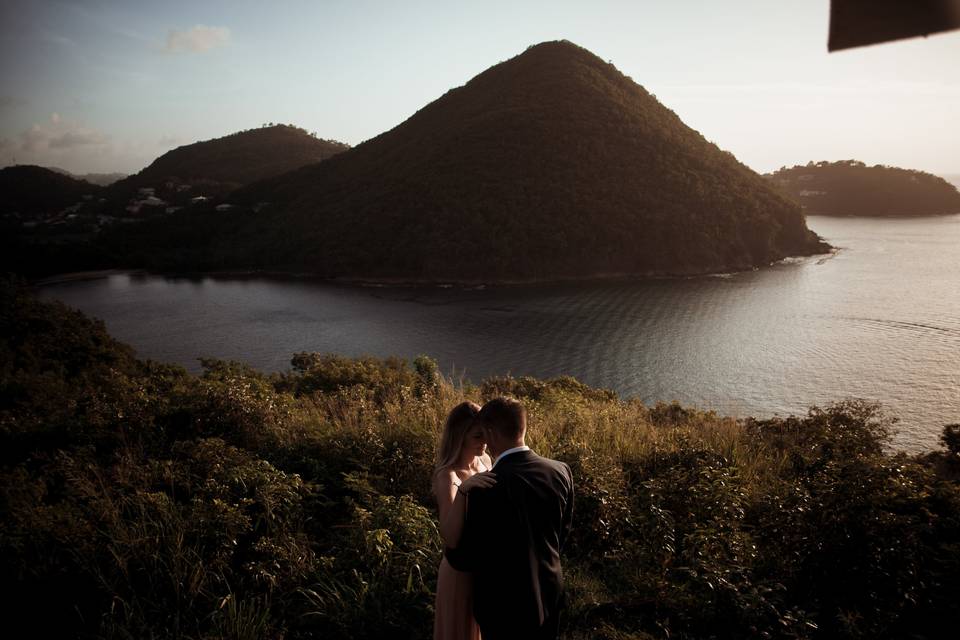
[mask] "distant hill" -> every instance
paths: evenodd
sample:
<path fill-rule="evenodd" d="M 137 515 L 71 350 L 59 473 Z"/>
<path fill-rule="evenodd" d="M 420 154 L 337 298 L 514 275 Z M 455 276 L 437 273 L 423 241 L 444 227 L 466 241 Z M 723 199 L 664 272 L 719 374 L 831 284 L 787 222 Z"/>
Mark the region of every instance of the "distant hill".
<path fill-rule="evenodd" d="M 101 193 L 102 187 L 71 177 L 50 169 L 33 165 L 17 165 L 0 169 L 0 212 L 5 213 L 38 214 L 55 213 L 78 202 L 86 195 L 93 195 Z"/>
<path fill-rule="evenodd" d="M 191 228 L 149 227 L 149 266 L 207 269 L 259 268 L 310 272 L 333 278 L 492 281 L 581 278 L 615 275 L 691 274 L 752 268 L 789 256 L 821 252 L 827 247 L 806 227 L 802 211 L 757 174 L 689 128 L 644 89 L 587 50 L 568 42 L 547 42 L 495 66 L 429 104 L 396 128 L 323 162 L 249 186 L 232 197 L 236 202 L 271 204 L 250 214 L 231 213 L 220 226 L 183 219 Z"/>
<path fill-rule="evenodd" d="M 956 186 L 937 176 L 924 172 L 880 165 L 870 166 L 855 160 L 832 162 L 825 161 L 789 168 L 783 168 L 768 177 L 787 194 L 800 202 L 808 214 L 840 216 L 918 216 L 960 213 L 960 194 Z"/>
<path fill-rule="evenodd" d="M 202 185 L 208 193 L 226 193 L 238 187 L 324 160 L 349 148 L 347 144 L 317 138 L 301 128 L 290 125 L 279 124 L 239 132 L 223 137 L 179 147 L 162 155 L 142 171 L 117 182 L 111 188 L 111 193 L 125 195 L 142 187 L 158 188 L 167 183 Z"/>
<path fill-rule="evenodd" d="M 54 171 L 71 177 L 78 180 L 82 180 L 100 186 L 107 186 L 127 177 L 130 174 L 115 172 L 117 173 L 98 173 L 76 174 L 58 167 L 47 167 Z"/>
<path fill-rule="evenodd" d="M 118 173 L 94 173 L 82 174 L 77 177 L 88 182 L 102 186 L 107 186 L 127 177 L 130 174 Z"/>

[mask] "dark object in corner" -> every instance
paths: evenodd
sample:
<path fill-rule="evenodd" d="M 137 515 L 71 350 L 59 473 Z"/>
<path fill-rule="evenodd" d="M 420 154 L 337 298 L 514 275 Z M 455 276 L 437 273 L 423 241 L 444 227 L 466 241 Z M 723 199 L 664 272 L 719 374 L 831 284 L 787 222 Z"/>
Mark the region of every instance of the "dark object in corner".
<path fill-rule="evenodd" d="M 919 36 L 960 28 L 960 0 L 831 0 L 828 52 Z"/>

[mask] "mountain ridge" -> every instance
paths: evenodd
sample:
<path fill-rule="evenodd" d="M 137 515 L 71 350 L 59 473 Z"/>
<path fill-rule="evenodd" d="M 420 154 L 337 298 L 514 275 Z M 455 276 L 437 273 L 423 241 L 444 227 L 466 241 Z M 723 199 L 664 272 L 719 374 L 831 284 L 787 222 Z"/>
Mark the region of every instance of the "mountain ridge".
<path fill-rule="evenodd" d="M 54 166 L 48 166 L 47 168 L 53 171 L 70 177 L 75 179 L 85 181 L 103 187 L 108 186 L 116 182 L 129 176 L 130 174 L 120 172 L 100 173 L 90 173 L 78 174 L 62 168 Z"/>
<path fill-rule="evenodd" d="M 0 212 L 17 212 L 23 214 L 52 213 L 74 204 L 85 196 L 102 194 L 103 187 L 50 168 L 33 165 L 14 165 L 0 169 L 0 193 L 2 197 L 0 204 Z"/>
<path fill-rule="evenodd" d="M 806 228 L 801 209 L 744 165 L 688 127 L 644 89 L 582 47 L 566 42 L 547 42 L 492 67 L 435 100 L 392 129 L 326 161 L 254 183 L 230 197 L 252 211 L 230 216 L 230 229 L 220 235 L 214 225 L 190 238 L 183 232 L 171 233 L 171 241 L 152 266 L 169 268 L 171 261 L 192 269 L 261 269 L 310 273 L 331 278 L 427 281 L 520 281 L 592 278 L 598 275 L 685 275 L 756 268 L 789 256 L 823 252 L 827 246 Z"/>
<path fill-rule="evenodd" d="M 272 125 L 240 131 L 220 137 L 180 146 L 163 154 L 142 170 L 116 182 L 111 187 L 111 193 L 126 194 L 142 187 L 157 187 L 169 180 L 180 183 L 202 184 L 212 192 L 225 193 L 255 181 L 267 178 L 313 163 L 322 161 L 348 148 L 344 143 L 316 138 L 299 126 L 270 123 Z"/>

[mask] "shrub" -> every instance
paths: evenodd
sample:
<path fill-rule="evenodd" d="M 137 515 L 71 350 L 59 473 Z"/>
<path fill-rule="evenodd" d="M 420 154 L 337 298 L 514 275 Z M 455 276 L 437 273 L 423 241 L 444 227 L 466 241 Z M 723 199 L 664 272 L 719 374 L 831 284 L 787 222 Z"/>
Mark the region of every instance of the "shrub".
<path fill-rule="evenodd" d="M 304 395 L 318 392 L 329 393 L 345 388 L 361 387 L 370 391 L 378 398 L 389 390 L 396 390 L 403 387 L 415 388 L 421 380 L 418 373 L 410 370 L 404 360 L 397 358 L 389 358 L 382 360 L 370 357 L 355 359 L 330 354 L 304 353 L 295 354 L 291 361 L 294 372 L 284 377 L 278 388 L 291 391 L 298 395 Z"/>
<path fill-rule="evenodd" d="M 950 424 L 945 426 L 943 432 L 940 437 L 940 441 L 952 456 L 960 456 L 960 423 L 956 424 Z"/>
<path fill-rule="evenodd" d="M 409 495 L 387 496 L 378 493 L 363 474 L 348 474 L 342 479 L 354 495 L 346 499 L 350 509 L 349 517 L 329 546 L 330 555 L 323 557 L 317 581 L 299 592 L 303 599 L 305 625 L 310 631 L 340 637 L 427 637 L 432 625 L 433 586 L 441 552 L 436 525 L 428 510 L 417 504 Z"/>

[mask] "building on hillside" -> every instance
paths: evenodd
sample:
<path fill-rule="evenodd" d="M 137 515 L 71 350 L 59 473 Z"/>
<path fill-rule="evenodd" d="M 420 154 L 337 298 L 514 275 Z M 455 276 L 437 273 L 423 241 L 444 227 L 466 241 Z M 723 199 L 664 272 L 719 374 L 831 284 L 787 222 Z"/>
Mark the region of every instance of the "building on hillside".
<path fill-rule="evenodd" d="M 155 207 L 167 206 L 167 202 L 155 196 L 152 195 L 139 202 L 140 206 Z"/>
<path fill-rule="evenodd" d="M 168 203 L 160 198 L 151 195 L 143 199 L 131 201 L 125 209 L 127 212 L 133 215 L 144 213 L 143 208 L 146 207 L 152 209 L 154 213 L 158 207 L 166 207 Z"/>

